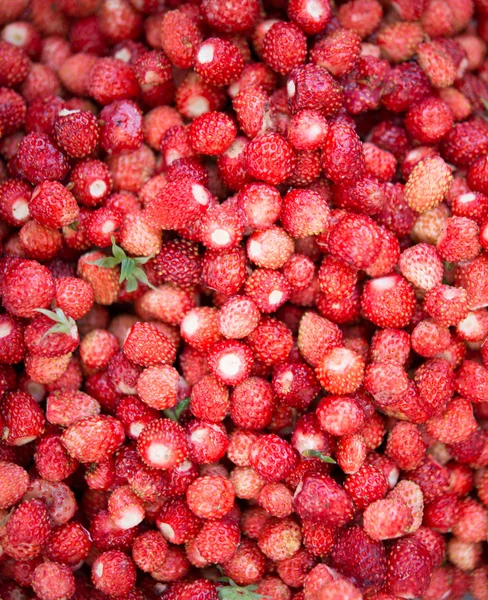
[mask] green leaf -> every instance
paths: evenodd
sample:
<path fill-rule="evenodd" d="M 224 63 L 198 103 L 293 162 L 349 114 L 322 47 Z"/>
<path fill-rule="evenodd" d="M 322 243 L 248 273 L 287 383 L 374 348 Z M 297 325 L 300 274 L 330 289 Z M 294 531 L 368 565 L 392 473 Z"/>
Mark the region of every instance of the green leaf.
<path fill-rule="evenodd" d="M 326 463 L 333 464 L 337 464 L 335 460 L 332 458 L 317 450 L 309 449 L 311 450 L 306 450 L 303 452 L 303 456 L 308 457 L 313 457 L 318 458 L 322 461 Z"/>
<path fill-rule="evenodd" d="M 75 231 L 78 231 L 78 227 L 79 225 L 78 221 L 75 221 L 70 224 L 67 226 L 71 229 Z"/>
<path fill-rule="evenodd" d="M 484 107 L 487 112 L 488 112 L 488 101 L 483 98 L 480 97 L 480 100 Z"/>

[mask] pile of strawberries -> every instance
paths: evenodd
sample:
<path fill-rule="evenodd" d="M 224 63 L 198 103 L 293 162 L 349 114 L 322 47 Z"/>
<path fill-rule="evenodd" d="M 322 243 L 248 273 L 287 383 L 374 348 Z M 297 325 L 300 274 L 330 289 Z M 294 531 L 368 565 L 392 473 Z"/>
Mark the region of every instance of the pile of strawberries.
<path fill-rule="evenodd" d="M 469 591 L 476 600 L 488 600 L 488 0 L 91 0 L 0 0 L 0 599 L 5 600 L 359 600 L 461 600 Z"/>

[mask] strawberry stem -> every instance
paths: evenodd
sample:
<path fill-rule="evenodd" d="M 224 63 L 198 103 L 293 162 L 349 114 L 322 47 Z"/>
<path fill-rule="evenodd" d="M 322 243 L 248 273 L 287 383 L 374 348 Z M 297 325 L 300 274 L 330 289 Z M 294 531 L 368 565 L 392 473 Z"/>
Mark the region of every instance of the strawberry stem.
<path fill-rule="evenodd" d="M 49 330 L 45 332 L 42 338 L 43 339 L 50 334 L 58 333 L 63 334 L 70 335 L 73 328 L 76 327 L 76 323 L 73 318 L 66 315 L 61 308 L 57 308 L 53 311 L 46 309 L 37 308 L 36 311 L 42 314 L 52 320 L 55 324 Z"/>

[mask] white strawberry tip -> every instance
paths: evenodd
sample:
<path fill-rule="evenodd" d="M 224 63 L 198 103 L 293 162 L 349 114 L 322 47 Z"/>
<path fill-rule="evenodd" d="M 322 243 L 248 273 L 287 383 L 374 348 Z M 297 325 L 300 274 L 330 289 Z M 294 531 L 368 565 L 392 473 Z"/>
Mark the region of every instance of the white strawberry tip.
<path fill-rule="evenodd" d="M 173 458 L 173 452 L 172 448 L 162 443 L 154 441 L 149 446 L 147 450 L 147 459 L 152 465 L 156 465 L 161 468 L 165 468 L 166 466 L 171 465 Z"/>
<path fill-rule="evenodd" d="M 309 0 L 306 6 L 306 11 L 310 16 L 313 19 L 317 21 L 322 18 L 323 14 L 323 8 L 320 3 L 316 0 Z"/>
<path fill-rule="evenodd" d="M 213 60 L 214 56 L 214 48 L 213 44 L 204 44 L 198 52 L 197 57 L 197 61 L 201 64 L 208 64 Z"/>
<path fill-rule="evenodd" d="M 164 523 L 158 523 L 158 528 L 161 533 L 165 539 L 172 543 L 175 538 L 175 534 L 173 528 L 167 523 L 162 522 Z"/>
<path fill-rule="evenodd" d="M 115 524 L 120 528 L 124 530 L 130 529 L 136 526 L 141 523 L 144 518 L 144 511 L 139 508 L 135 506 L 130 507 L 122 511 L 122 515 L 116 519 L 114 519 Z"/>
<path fill-rule="evenodd" d="M 196 118 L 210 111 L 210 105 L 208 99 L 203 96 L 195 96 L 192 100 L 188 102 L 186 108 L 186 112 L 190 118 Z"/>
<path fill-rule="evenodd" d="M 27 218 L 30 214 L 29 209 L 28 202 L 22 199 L 17 201 L 13 203 L 12 208 L 12 215 L 16 220 L 21 221 Z"/>
<path fill-rule="evenodd" d="M 99 198 L 101 197 L 105 194 L 107 190 L 107 186 L 105 182 L 103 180 L 99 179 L 100 180 L 95 180 L 89 187 L 89 191 L 90 195 L 94 198 Z"/>
<path fill-rule="evenodd" d="M 2 339 L 6 337 L 11 334 L 12 329 L 12 325 L 9 323 L 3 323 L 1 324 L 0 325 L 0 339 Z"/>
<path fill-rule="evenodd" d="M 214 244 L 218 246 L 225 246 L 229 244 L 231 238 L 229 234 L 226 230 L 222 229 L 215 229 L 211 235 L 211 239 Z"/>
<path fill-rule="evenodd" d="M 200 204 L 203 206 L 208 206 L 210 199 L 208 193 L 202 185 L 198 184 L 192 184 L 192 195 L 198 204 Z"/>
<path fill-rule="evenodd" d="M 219 370 L 224 377 L 235 377 L 239 373 L 242 368 L 242 361 L 240 357 L 235 353 L 229 353 L 221 357 L 218 364 Z"/>

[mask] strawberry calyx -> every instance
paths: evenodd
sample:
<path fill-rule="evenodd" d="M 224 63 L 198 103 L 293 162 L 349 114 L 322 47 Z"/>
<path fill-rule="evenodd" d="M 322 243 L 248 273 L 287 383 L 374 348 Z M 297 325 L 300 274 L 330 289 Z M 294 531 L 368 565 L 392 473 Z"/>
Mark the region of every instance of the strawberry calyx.
<path fill-rule="evenodd" d="M 57 308 L 53 311 L 46 309 L 39 308 L 35 310 L 52 320 L 55 324 L 44 334 L 42 339 L 51 334 L 59 333 L 62 334 L 70 335 L 74 328 L 76 328 L 76 322 L 72 317 L 68 317 L 61 308 Z"/>
<path fill-rule="evenodd" d="M 140 282 L 152 289 L 156 289 L 149 281 L 145 272 L 141 266 L 147 263 L 154 256 L 140 257 L 128 257 L 124 250 L 116 244 L 115 238 L 112 235 L 112 255 L 89 263 L 102 268 L 113 268 L 120 265 L 120 274 L 119 283 L 126 281 L 126 291 L 131 292 L 136 291 Z"/>
<path fill-rule="evenodd" d="M 227 583 L 230 585 L 221 587 L 218 592 L 218 596 L 219 600 L 262 600 L 270 597 L 255 592 L 258 587 L 257 585 L 250 585 L 243 587 L 239 586 L 231 579 L 227 577 L 221 577 L 217 580 L 220 582 Z"/>

